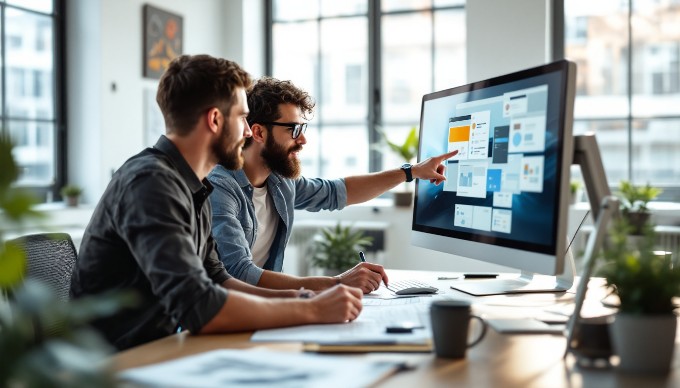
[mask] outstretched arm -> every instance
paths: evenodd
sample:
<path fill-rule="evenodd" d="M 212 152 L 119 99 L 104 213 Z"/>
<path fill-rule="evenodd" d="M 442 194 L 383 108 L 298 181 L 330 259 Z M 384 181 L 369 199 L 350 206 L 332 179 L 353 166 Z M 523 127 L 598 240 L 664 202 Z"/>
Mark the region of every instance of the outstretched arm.
<path fill-rule="evenodd" d="M 310 299 L 267 299 L 242 293 L 237 291 L 230 291 L 227 300 L 218 313 L 200 330 L 201 334 L 221 333 L 265 329 L 315 323 L 340 323 L 354 320 L 358 317 L 362 309 L 360 289 L 339 285 Z"/>
<path fill-rule="evenodd" d="M 361 203 L 376 197 L 405 181 L 405 173 L 400 169 L 393 169 L 380 172 L 363 175 L 353 176 L 344 178 L 347 190 L 347 205 Z M 448 153 L 428 158 L 412 167 L 412 174 L 414 179 L 426 179 L 438 185 L 446 179 L 444 175 L 445 167 L 442 162 L 456 155 L 458 151 L 453 151 Z"/>

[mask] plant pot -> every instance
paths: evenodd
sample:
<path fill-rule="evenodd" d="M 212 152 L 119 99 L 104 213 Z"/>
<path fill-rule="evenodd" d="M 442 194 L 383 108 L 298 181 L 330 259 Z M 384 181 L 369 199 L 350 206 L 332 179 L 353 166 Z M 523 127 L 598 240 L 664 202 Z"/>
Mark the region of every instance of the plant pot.
<path fill-rule="evenodd" d="M 67 196 L 66 199 L 66 205 L 70 207 L 74 207 L 78 206 L 79 201 L 79 197 L 77 196 Z"/>
<path fill-rule="evenodd" d="M 640 315 L 618 313 L 613 317 L 613 321 L 610 327 L 610 335 L 614 351 L 620 359 L 618 370 L 625 373 L 642 374 L 652 374 L 663 375 L 669 372 L 674 352 L 677 318 L 674 314 Z"/>
<path fill-rule="evenodd" d="M 644 226 L 648 221 L 650 217 L 650 213 L 646 212 L 637 212 L 625 211 L 623 214 L 627 219 L 630 224 L 633 228 L 633 235 L 642 235 Z"/>
<path fill-rule="evenodd" d="M 393 193 L 395 206 L 400 207 L 410 207 L 412 203 L 413 199 L 413 192 L 411 191 L 405 191 L 401 192 L 395 192 Z"/>

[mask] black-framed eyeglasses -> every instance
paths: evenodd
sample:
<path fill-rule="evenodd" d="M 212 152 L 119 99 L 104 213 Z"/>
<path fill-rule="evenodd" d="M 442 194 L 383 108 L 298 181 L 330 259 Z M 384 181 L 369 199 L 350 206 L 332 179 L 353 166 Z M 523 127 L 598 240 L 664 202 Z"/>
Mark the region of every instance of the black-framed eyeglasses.
<path fill-rule="evenodd" d="M 293 123 L 271 122 L 265 122 L 261 124 L 268 125 L 273 125 L 287 127 L 287 129 L 292 131 L 292 138 L 297 139 L 300 135 L 306 133 L 307 123 Z"/>

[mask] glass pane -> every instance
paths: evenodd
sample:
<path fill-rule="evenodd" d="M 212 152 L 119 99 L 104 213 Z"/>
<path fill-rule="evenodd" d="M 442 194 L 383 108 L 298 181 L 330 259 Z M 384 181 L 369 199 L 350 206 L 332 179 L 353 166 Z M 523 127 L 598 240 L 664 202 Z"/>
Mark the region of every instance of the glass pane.
<path fill-rule="evenodd" d="M 442 90 L 465 84 L 466 80 L 466 31 L 465 14 L 464 10 L 451 10 L 449 11 L 438 11 L 434 13 L 435 43 L 435 59 L 434 68 L 435 90 Z"/>
<path fill-rule="evenodd" d="M 394 11 L 411 10 L 419 10 L 431 8 L 432 4 L 432 0 L 383 0 L 381 3 L 381 10 L 384 12 Z"/>
<path fill-rule="evenodd" d="M 677 186 L 680 181 L 680 119 L 656 119 L 654 120 L 634 120 L 633 125 L 633 153 L 632 157 L 633 175 L 633 182 L 637 184 L 649 184 L 662 186 L 667 185 Z"/>
<path fill-rule="evenodd" d="M 53 0 L 6 0 L 7 4 L 19 6 L 24 8 L 46 13 L 53 13 Z"/>
<path fill-rule="evenodd" d="M 388 125 L 383 127 L 383 129 L 390 141 L 399 145 L 403 144 L 410 132 L 411 126 L 403 125 Z M 386 145 L 379 149 L 382 154 L 382 169 L 384 170 L 398 167 L 407 162 L 402 157 L 393 151 L 384 143 L 381 143 Z M 417 161 L 412 160 L 408 162 L 414 163 Z"/>
<path fill-rule="evenodd" d="M 322 146 L 320 138 L 321 137 L 320 133 L 321 129 L 318 124 L 318 120 L 314 120 L 309 122 L 305 137 L 307 141 L 299 155 L 302 167 L 302 175 L 310 178 L 319 177 L 321 173 L 320 158 Z"/>
<path fill-rule="evenodd" d="M 367 17 L 357 17 L 325 20 L 321 22 L 321 71 L 322 79 L 320 85 L 322 96 L 319 100 L 320 118 L 325 124 L 330 121 L 337 122 L 364 122 L 367 117 L 368 74 L 367 63 L 368 42 Z"/>
<path fill-rule="evenodd" d="M 283 80 L 291 80 L 295 85 L 304 89 L 315 98 L 318 94 L 317 82 L 318 68 L 318 30 L 316 21 L 290 24 L 273 24 L 273 76 Z M 304 40 L 304 44 L 299 43 Z"/>
<path fill-rule="evenodd" d="M 632 17 L 634 49 L 633 54 L 633 115 L 647 117 L 658 115 L 678 115 L 680 104 L 680 31 L 677 27 L 680 23 L 680 14 L 677 10 L 678 6 L 665 2 L 633 2 L 636 6 Z"/>
<path fill-rule="evenodd" d="M 577 99 L 575 107 L 575 116 L 583 118 L 622 117 L 628 115 L 628 108 L 626 96 L 628 87 L 627 77 L 628 13 L 627 1 L 618 0 L 565 0 L 565 53 L 567 58 L 577 63 Z"/>
<path fill-rule="evenodd" d="M 467 0 L 434 0 L 434 6 L 437 7 L 454 6 L 465 5 L 466 1 Z"/>
<path fill-rule="evenodd" d="M 54 72 L 53 33 L 53 23 L 50 17 L 38 15 L 15 9 L 6 9 L 6 30 L 5 49 L 7 72 L 7 100 L 8 116 L 13 117 L 50 119 L 54 118 L 54 89 L 53 76 Z"/>
<path fill-rule="evenodd" d="M 274 0 L 273 5 L 273 18 L 275 21 L 298 20 L 310 19 L 317 18 L 319 14 L 319 0 Z"/>
<path fill-rule="evenodd" d="M 606 120 L 598 121 L 578 120 L 574 122 L 574 134 L 582 134 L 592 132 L 596 135 L 608 181 L 610 186 L 617 186 L 620 180 L 628 179 L 628 138 L 627 140 L 628 128 L 626 120 Z"/>
<path fill-rule="evenodd" d="M 367 8 L 368 0 L 344 0 L 340 1 L 336 0 L 321 0 L 321 16 L 328 17 L 346 15 L 363 15 L 367 14 Z"/>
<path fill-rule="evenodd" d="M 359 174 L 364 174 L 368 172 L 368 159 L 369 151 L 368 147 L 367 128 L 364 124 L 360 126 L 324 126 L 320 134 L 321 154 L 321 173 L 320 177 L 331 179 L 339 178 Z"/>
<path fill-rule="evenodd" d="M 383 16 L 382 41 L 382 82 L 383 90 L 382 97 L 384 122 L 404 122 L 414 125 L 419 122 L 421 101 L 423 95 L 432 91 L 432 58 L 431 47 L 432 25 L 430 11 L 412 14 Z"/>
<path fill-rule="evenodd" d="M 20 168 L 20 176 L 17 182 L 20 185 L 48 185 L 54 183 L 54 172 L 55 168 L 54 163 L 55 158 L 54 151 L 54 127 L 53 123 L 17 120 L 10 120 L 8 125 L 11 138 L 16 142 L 16 146 L 13 152 L 18 164 Z"/>

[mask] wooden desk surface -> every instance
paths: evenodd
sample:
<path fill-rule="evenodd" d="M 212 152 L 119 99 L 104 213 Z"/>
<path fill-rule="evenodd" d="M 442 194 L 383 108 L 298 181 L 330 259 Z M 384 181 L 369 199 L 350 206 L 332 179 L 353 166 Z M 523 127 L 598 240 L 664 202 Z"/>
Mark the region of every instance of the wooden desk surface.
<path fill-rule="evenodd" d="M 576 366 L 573 357 L 569 356 L 565 362 L 562 357 L 566 342 L 565 337 L 554 335 L 503 335 L 489 329 L 485 338 L 480 344 L 468 350 L 467 358 L 462 360 L 437 359 L 432 353 L 413 354 L 379 353 L 363 355 L 345 355 L 349 357 L 385 358 L 407 361 L 414 366 L 413 370 L 400 372 L 377 385 L 387 387 L 450 387 L 455 386 L 478 387 L 629 387 L 680 387 L 680 324 L 672 370 L 667 376 L 659 377 L 633 376 L 618 373 L 611 369 L 587 369 Z M 272 350 L 299 352 L 302 348 L 301 344 L 259 344 L 249 342 L 251 333 L 192 336 L 182 332 L 117 354 L 113 359 L 115 370 L 121 370 L 173 359 L 214 349 L 233 348 L 242 349 L 264 346 Z M 425 281 L 429 277 L 418 276 Z"/>

